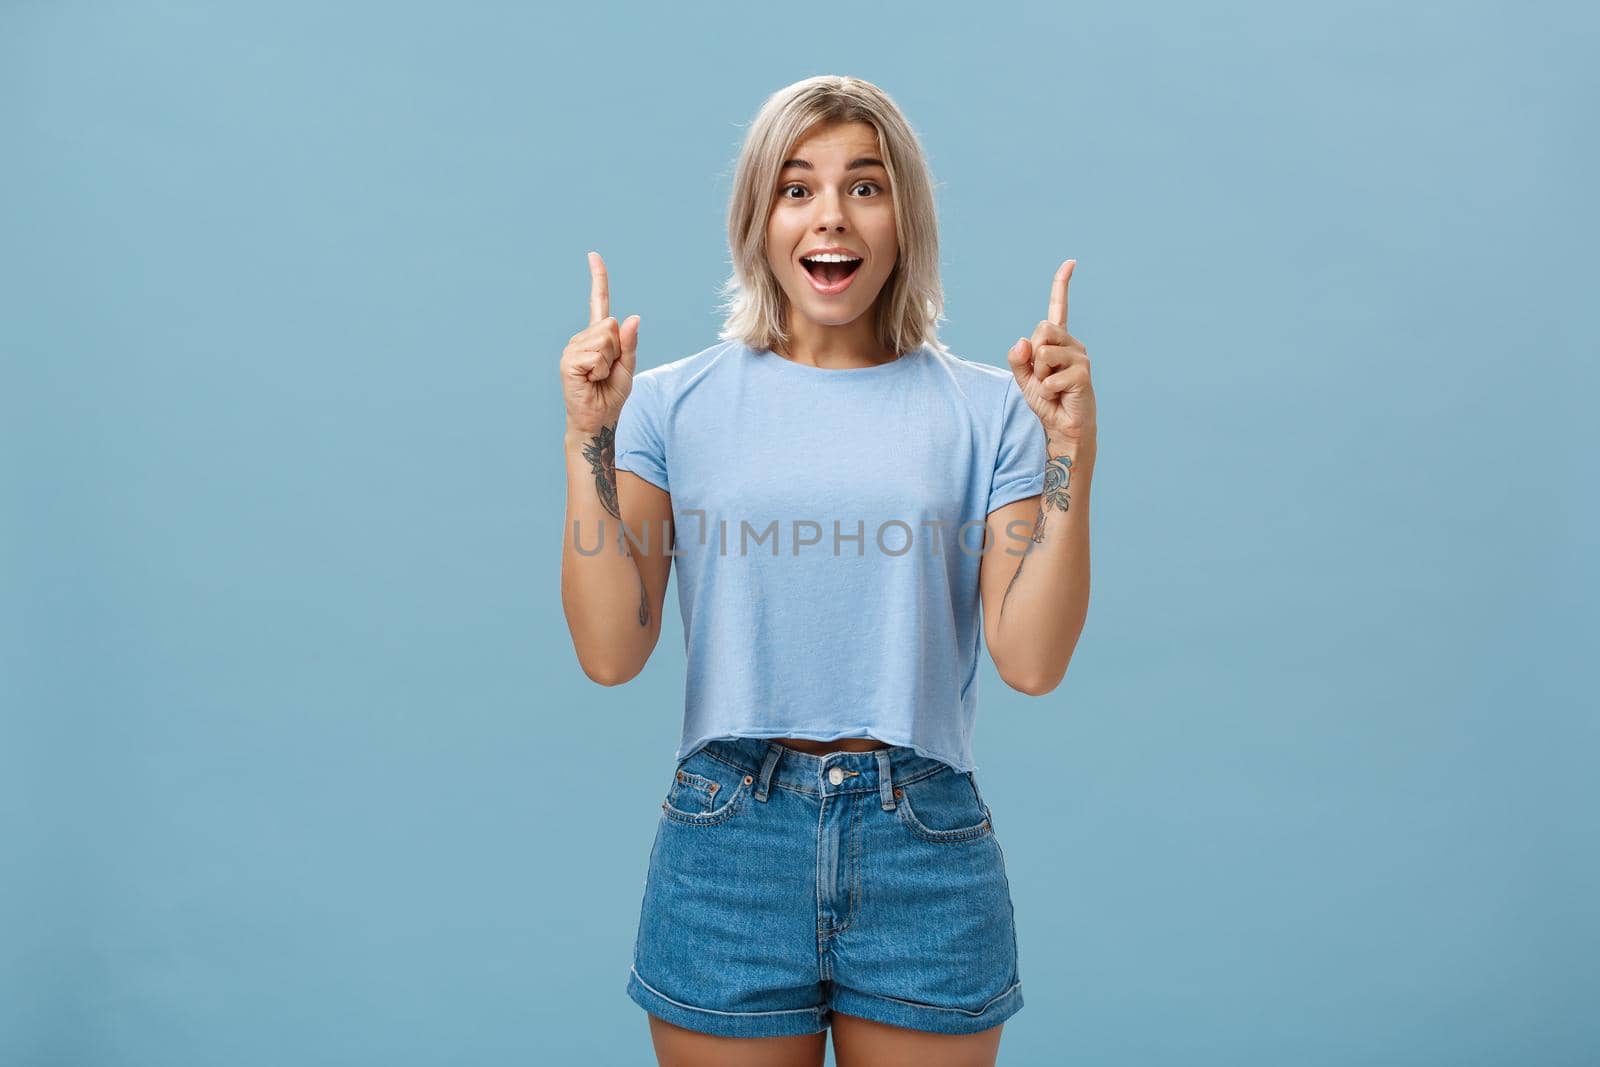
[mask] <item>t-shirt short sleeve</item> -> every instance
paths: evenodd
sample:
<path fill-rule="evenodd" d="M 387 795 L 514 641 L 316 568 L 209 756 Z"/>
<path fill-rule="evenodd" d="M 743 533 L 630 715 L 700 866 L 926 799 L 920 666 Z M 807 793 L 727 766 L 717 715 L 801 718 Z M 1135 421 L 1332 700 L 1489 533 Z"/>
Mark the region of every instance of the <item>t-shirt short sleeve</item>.
<path fill-rule="evenodd" d="M 669 491 L 664 432 L 664 420 L 656 376 L 642 375 L 634 377 L 630 393 L 621 410 L 614 435 L 614 462 L 617 469 L 628 470 L 665 491 Z"/>
<path fill-rule="evenodd" d="M 1042 423 L 1023 398 L 1014 377 L 1008 377 L 1005 392 L 1000 438 L 986 512 L 990 513 L 1009 503 L 1043 492 L 1046 437 Z"/>

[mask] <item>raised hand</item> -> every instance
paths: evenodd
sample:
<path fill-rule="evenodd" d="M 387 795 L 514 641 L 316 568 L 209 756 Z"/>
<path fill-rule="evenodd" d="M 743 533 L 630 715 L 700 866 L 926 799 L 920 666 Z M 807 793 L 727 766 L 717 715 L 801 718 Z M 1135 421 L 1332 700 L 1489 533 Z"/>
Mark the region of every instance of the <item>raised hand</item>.
<path fill-rule="evenodd" d="M 1062 446 L 1092 443 L 1096 432 L 1095 402 L 1090 376 L 1090 365 L 1084 345 L 1067 332 L 1068 310 L 1068 287 L 1077 261 L 1067 259 L 1057 271 L 1053 281 L 1047 317 L 1039 322 L 1030 338 L 1018 339 L 1007 358 L 1026 402 L 1043 423 L 1050 445 Z"/>
<path fill-rule="evenodd" d="M 608 276 L 603 260 L 598 252 L 589 252 L 588 258 L 591 275 L 589 324 L 570 339 L 562 354 L 560 371 L 568 428 L 584 435 L 599 433 L 604 426 L 608 432 L 613 429 L 632 386 L 640 316 L 631 316 L 620 325 L 610 313 Z"/>

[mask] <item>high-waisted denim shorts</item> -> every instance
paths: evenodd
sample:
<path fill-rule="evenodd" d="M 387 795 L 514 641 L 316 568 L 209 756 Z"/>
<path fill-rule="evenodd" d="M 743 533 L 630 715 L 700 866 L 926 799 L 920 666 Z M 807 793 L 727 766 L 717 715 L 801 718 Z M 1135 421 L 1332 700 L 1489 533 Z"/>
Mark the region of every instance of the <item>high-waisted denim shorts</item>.
<path fill-rule="evenodd" d="M 826 1030 L 833 1010 L 897 1026 L 942 1033 L 972 1033 L 998 1025 L 1023 1007 L 1013 911 L 1002 851 L 974 776 L 903 746 L 814 756 L 765 739 L 715 739 L 678 763 L 666 794 L 649 862 L 627 994 L 650 1013 L 685 1028 L 727 1036 L 784 1036 Z"/>

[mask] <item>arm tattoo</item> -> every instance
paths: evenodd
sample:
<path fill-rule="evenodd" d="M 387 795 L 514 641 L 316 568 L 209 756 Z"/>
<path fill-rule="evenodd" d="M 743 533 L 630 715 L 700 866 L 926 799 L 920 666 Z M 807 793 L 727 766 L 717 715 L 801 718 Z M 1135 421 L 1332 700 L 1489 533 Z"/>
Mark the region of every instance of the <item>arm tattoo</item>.
<path fill-rule="evenodd" d="M 1031 538 L 1034 543 L 1043 543 L 1044 539 L 1044 531 L 1046 516 L 1046 510 L 1042 500 L 1041 500 L 1034 527 Z"/>
<path fill-rule="evenodd" d="M 620 521 L 614 460 L 614 429 L 610 426 L 602 425 L 598 433 L 584 445 L 583 454 L 590 463 L 600 501 L 607 512 Z"/>
<path fill-rule="evenodd" d="M 1036 531 L 1035 540 L 1042 540 L 1042 519 L 1044 506 L 1053 507 L 1063 511 L 1069 510 L 1069 496 L 1067 491 L 1072 463 L 1072 457 L 1066 454 L 1050 459 L 1046 466 L 1040 525 Z"/>
<path fill-rule="evenodd" d="M 1028 556 L 1024 554 L 1021 560 L 1019 560 L 1017 567 L 1002 597 L 1002 605 L 1009 594 L 1012 588 L 1015 585 Z M 1036 530 L 1041 529 L 1043 513 L 1041 508 L 1040 519 L 1040 524 L 1036 526 Z M 1033 540 L 1041 540 L 1037 536 Z"/>
<path fill-rule="evenodd" d="M 597 493 L 606 512 L 620 521 L 620 516 L 614 460 L 614 427 L 602 425 L 599 430 L 583 447 L 583 455 L 590 463 Z M 647 590 L 641 573 L 640 580 L 640 598 L 637 615 L 639 626 L 646 627 L 650 624 L 651 614 Z M 633 555 L 624 542 L 624 552 Z"/>
<path fill-rule="evenodd" d="M 1039 510 L 1031 537 L 1034 543 L 1043 543 L 1047 510 L 1052 507 L 1064 511 L 1069 510 L 1070 499 L 1067 491 L 1072 463 L 1071 456 L 1063 455 L 1048 460 L 1045 470 L 1044 486 L 1040 502 Z M 1026 552 L 1020 561 L 1001 601 L 1008 595 L 1021 573 L 1027 558 Z"/>

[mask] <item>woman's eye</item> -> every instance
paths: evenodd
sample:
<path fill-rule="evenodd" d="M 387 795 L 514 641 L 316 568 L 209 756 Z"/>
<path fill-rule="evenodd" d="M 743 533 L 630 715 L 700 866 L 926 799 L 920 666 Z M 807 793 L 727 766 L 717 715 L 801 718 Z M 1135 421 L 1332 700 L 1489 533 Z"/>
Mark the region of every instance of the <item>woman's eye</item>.
<path fill-rule="evenodd" d="M 791 183 L 784 186 L 780 191 L 787 198 L 794 199 L 787 195 L 791 189 L 799 189 L 804 193 L 805 187 L 798 183 Z M 876 182 L 868 181 L 863 181 L 855 184 L 852 188 L 852 190 L 866 186 L 876 190 L 880 188 Z"/>

